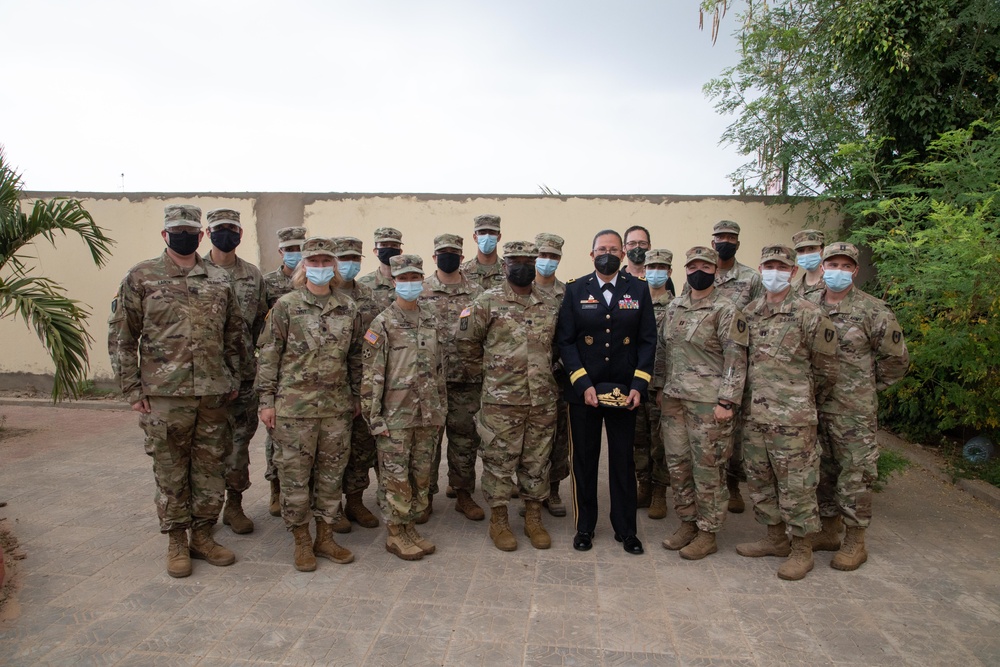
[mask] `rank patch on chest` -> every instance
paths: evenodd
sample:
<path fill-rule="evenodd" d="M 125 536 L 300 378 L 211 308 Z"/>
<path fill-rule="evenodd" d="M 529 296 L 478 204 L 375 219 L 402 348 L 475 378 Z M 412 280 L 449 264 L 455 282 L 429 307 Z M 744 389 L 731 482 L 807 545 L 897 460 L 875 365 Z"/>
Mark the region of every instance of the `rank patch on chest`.
<path fill-rule="evenodd" d="M 379 335 L 370 329 L 368 329 L 364 336 L 364 340 L 373 346 L 377 345 L 380 339 Z"/>

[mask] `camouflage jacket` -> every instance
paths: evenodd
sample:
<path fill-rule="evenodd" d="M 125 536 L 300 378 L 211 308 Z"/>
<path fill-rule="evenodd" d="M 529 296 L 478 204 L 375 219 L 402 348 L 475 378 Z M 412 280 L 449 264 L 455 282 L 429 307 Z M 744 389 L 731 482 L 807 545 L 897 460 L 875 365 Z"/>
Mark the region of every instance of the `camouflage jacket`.
<path fill-rule="evenodd" d="M 478 297 L 469 308 L 462 312 L 456 339 L 459 362 L 463 364 L 481 364 L 483 369 L 483 403 L 507 405 L 547 405 L 556 403 L 559 389 L 552 373 L 553 345 L 559 308 L 553 299 L 533 289 L 530 295 L 521 296 L 514 293 L 506 281 L 502 286 L 487 291 Z"/>
<path fill-rule="evenodd" d="M 674 294 L 668 290 L 663 294 L 658 297 L 654 297 L 652 300 L 657 331 L 660 331 L 668 307 L 675 298 Z"/>
<path fill-rule="evenodd" d="M 491 265 L 484 265 L 479 263 L 478 255 L 460 265 L 461 269 L 468 279 L 477 284 L 485 291 L 500 286 L 506 282 L 505 267 L 502 259 L 498 258 L 497 262 Z"/>
<path fill-rule="evenodd" d="M 806 285 L 806 273 L 800 268 L 795 277 L 791 280 L 793 291 L 799 296 L 805 298 L 814 302 L 817 300 L 812 296 L 817 292 L 822 293 L 826 286 L 822 278 L 814 285 Z"/>
<path fill-rule="evenodd" d="M 553 298 L 556 302 L 557 310 L 565 294 L 566 286 L 563 282 L 556 278 L 554 283 L 550 286 L 544 286 L 540 285 L 536 282 L 534 286 L 540 292 Z"/>
<path fill-rule="evenodd" d="M 377 316 L 364 335 L 364 381 L 362 387 L 362 413 L 373 433 L 388 429 L 443 426 L 447 408 L 447 400 L 443 350 L 437 339 L 438 326 L 432 308 L 418 301 L 419 311 L 403 311 L 395 302 Z"/>
<path fill-rule="evenodd" d="M 467 364 L 459 361 L 455 344 L 455 336 L 459 321 L 459 317 L 483 291 L 480 286 L 463 275 L 462 283 L 446 285 L 442 283 L 435 273 L 430 274 L 424 281 L 420 300 L 434 310 L 439 327 L 438 338 L 445 356 L 446 378 L 448 382 L 474 383 L 482 382 L 482 369 L 481 356 L 477 363 Z"/>
<path fill-rule="evenodd" d="M 243 345 L 245 325 L 227 272 L 198 258 L 191 270 L 180 267 L 164 252 L 161 256 L 137 264 L 127 273 L 112 304 L 109 320 L 108 347 L 112 365 L 126 400 L 132 405 L 146 396 L 200 396 L 226 394 L 238 388 L 245 350 Z"/>
<path fill-rule="evenodd" d="M 710 403 L 725 400 L 739 405 L 742 401 L 747 372 L 748 329 L 743 313 L 727 298 L 714 289 L 708 297 L 693 302 L 689 294 L 674 299 L 667 308 L 659 330 L 654 369 L 653 388 L 663 389 L 666 396 L 691 401 Z"/>
<path fill-rule="evenodd" d="M 714 283 L 717 290 L 736 304 L 738 308 L 745 311 L 748 304 L 753 300 L 765 294 L 760 274 L 756 270 L 737 262 L 727 273 L 718 272 Z M 686 291 L 690 292 L 690 286 L 685 284 Z"/>
<path fill-rule="evenodd" d="M 811 300 L 822 308 L 837 329 L 839 339 L 838 356 L 840 363 L 838 382 L 824 402 L 819 407 L 820 412 L 835 414 L 875 415 L 877 411 L 877 390 L 885 389 L 904 377 L 909 367 L 909 357 L 902 331 L 894 314 L 884 302 L 853 286 L 843 300 L 837 304 L 828 304 L 823 299 L 823 292 L 813 294 Z"/>
<path fill-rule="evenodd" d="M 361 346 L 361 317 L 354 301 L 336 291 L 328 296 L 316 296 L 303 287 L 280 298 L 270 312 L 263 344 L 260 349 L 256 389 L 260 394 L 260 408 L 274 408 L 279 416 L 295 418 L 316 418 L 334 416 L 353 410 L 354 398 L 359 395 L 362 376 Z"/>
<path fill-rule="evenodd" d="M 837 334 L 834 326 L 818 306 L 797 296 L 789 289 L 785 300 L 775 307 L 767 304 L 765 295 L 753 300 L 744 311 L 749 332 L 748 369 L 743 408 L 747 420 L 755 423 L 788 426 L 804 426 L 817 424 L 817 405 L 824 401 L 837 382 L 839 363 L 837 357 Z"/>
<path fill-rule="evenodd" d="M 255 349 L 269 309 L 263 276 L 256 266 L 238 257 L 234 265 L 228 266 L 218 266 L 229 274 L 245 325 L 244 340 L 245 356 L 240 381 L 254 381 L 256 374 L 256 364 Z M 204 259 L 209 263 L 213 264 L 208 253 Z"/>
<path fill-rule="evenodd" d="M 282 266 L 274 271 L 268 273 L 263 276 L 265 286 L 266 298 L 268 309 L 273 308 L 275 302 L 282 296 L 290 292 L 294 289 L 291 276 L 284 273 Z"/>
<path fill-rule="evenodd" d="M 386 309 L 396 299 L 394 288 L 394 284 L 392 279 L 382 275 L 378 268 L 376 270 L 357 279 L 357 282 L 371 290 L 374 300 L 378 304 L 380 311 Z"/>
<path fill-rule="evenodd" d="M 377 315 L 384 309 L 377 301 L 371 289 L 355 280 L 351 286 L 343 286 L 337 290 L 339 293 L 347 296 L 354 300 L 357 306 L 361 317 L 362 327 L 362 331 L 366 330 Z"/>

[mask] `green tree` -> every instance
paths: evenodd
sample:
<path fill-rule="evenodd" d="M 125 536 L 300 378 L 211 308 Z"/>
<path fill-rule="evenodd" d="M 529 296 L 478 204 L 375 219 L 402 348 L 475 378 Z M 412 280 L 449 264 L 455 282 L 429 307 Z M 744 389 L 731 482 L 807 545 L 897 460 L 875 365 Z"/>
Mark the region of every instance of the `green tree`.
<path fill-rule="evenodd" d="M 114 243 L 77 200 L 64 198 L 34 202 L 30 214 L 23 214 L 21 204 L 23 186 L 21 176 L 12 168 L 0 146 L 0 318 L 19 317 L 34 330 L 47 350 L 55 367 L 52 399 L 76 397 L 89 369 L 88 344 L 93 341 L 84 327 L 90 312 L 85 305 L 66 296 L 64 288 L 49 278 L 31 275 L 30 256 L 25 252 L 29 244 L 41 237 L 54 246 L 56 233 L 76 233 L 86 244 L 96 265 L 100 267 L 105 264 Z"/>

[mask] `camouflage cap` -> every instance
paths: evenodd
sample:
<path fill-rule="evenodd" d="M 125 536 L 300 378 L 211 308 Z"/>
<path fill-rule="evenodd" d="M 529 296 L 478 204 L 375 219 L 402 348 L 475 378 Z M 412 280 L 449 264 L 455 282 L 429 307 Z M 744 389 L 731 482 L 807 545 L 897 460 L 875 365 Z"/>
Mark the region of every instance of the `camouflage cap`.
<path fill-rule="evenodd" d="M 537 257 L 538 253 L 537 246 L 533 243 L 526 241 L 510 241 L 503 244 L 504 257 L 529 257 L 533 259 Z"/>
<path fill-rule="evenodd" d="M 324 256 L 336 257 L 336 247 L 332 239 L 323 237 L 311 237 L 302 244 L 302 255 L 303 259 L 315 256 Z"/>
<path fill-rule="evenodd" d="M 686 253 L 685 266 L 696 260 L 700 260 L 708 262 L 718 267 L 719 260 L 717 251 L 711 247 L 701 246 L 696 246 L 689 249 Z"/>
<path fill-rule="evenodd" d="M 725 233 L 739 235 L 740 233 L 740 225 L 734 221 L 728 220 L 721 220 L 714 225 L 713 230 L 713 235 L 723 234 Z"/>
<path fill-rule="evenodd" d="M 380 227 L 375 230 L 374 235 L 374 243 L 380 243 L 391 242 L 402 243 L 402 233 L 397 229 L 390 227 Z"/>
<path fill-rule="evenodd" d="M 201 230 L 201 210 L 198 206 L 179 204 L 171 204 L 164 207 L 164 229 L 170 229 L 176 227 L 195 227 Z"/>
<path fill-rule="evenodd" d="M 825 247 L 821 258 L 825 260 L 833 256 L 841 255 L 850 258 L 857 264 L 859 263 L 859 250 L 855 245 L 844 242 L 835 242 Z"/>
<path fill-rule="evenodd" d="M 434 238 L 434 252 L 448 248 L 458 250 L 460 253 L 463 249 L 463 239 L 461 236 L 454 234 L 441 234 Z"/>
<path fill-rule="evenodd" d="M 793 247 L 797 250 L 803 247 L 814 246 L 823 246 L 825 243 L 825 235 L 822 231 L 813 229 L 806 229 L 798 232 L 792 236 Z"/>
<path fill-rule="evenodd" d="M 555 254 L 562 257 L 562 248 L 565 242 L 563 238 L 557 235 L 549 233 L 538 233 L 535 238 L 535 243 L 539 253 L 548 253 Z"/>
<path fill-rule="evenodd" d="M 305 227 L 299 226 L 282 228 L 278 230 L 277 234 L 279 242 L 278 245 L 279 248 L 284 248 L 292 246 L 301 246 L 306 239 L 307 231 Z"/>
<path fill-rule="evenodd" d="M 763 247 L 761 257 L 760 264 L 773 260 L 779 261 L 789 266 L 796 267 L 796 261 L 797 253 L 792 249 L 787 246 L 781 245 L 773 245 Z"/>
<path fill-rule="evenodd" d="M 363 255 L 363 242 L 355 237 L 345 236 L 343 237 L 334 237 L 332 240 L 335 246 L 335 255 L 338 257 L 353 255 Z"/>
<path fill-rule="evenodd" d="M 474 231 L 479 231 L 484 230 L 500 232 L 500 226 L 501 220 L 500 216 L 489 214 L 482 214 L 484 215 L 479 215 L 474 218 Z"/>
<path fill-rule="evenodd" d="M 390 258 L 390 271 L 393 278 L 406 273 L 415 272 L 424 275 L 422 258 L 414 254 L 401 254 Z"/>
<path fill-rule="evenodd" d="M 673 253 L 669 250 L 665 249 L 651 249 L 646 252 L 644 264 L 646 266 L 654 264 L 664 264 L 668 266 L 672 266 Z"/>
<path fill-rule="evenodd" d="M 240 213 L 236 210 L 225 208 L 220 208 L 209 211 L 206 216 L 207 225 L 209 229 L 224 224 L 231 224 L 241 229 L 240 217 Z"/>

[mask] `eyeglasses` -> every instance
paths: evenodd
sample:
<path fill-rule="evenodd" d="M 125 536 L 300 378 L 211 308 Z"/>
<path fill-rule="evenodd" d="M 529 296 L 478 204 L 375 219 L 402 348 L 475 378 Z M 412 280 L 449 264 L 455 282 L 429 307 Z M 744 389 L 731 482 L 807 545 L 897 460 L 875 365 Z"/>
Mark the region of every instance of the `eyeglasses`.
<path fill-rule="evenodd" d="M 593 250 L 594 255 L 613 254 L 621 253 L 621 249 L 617 246 L 613 247 L 605 247 L 601 246 L 603 247 L 598 247 Z"/>
<path fill-rule="evenodd" d="M 630 241 L 625 244 L 625 248 L 628 249 L 640 248 L 649 250 L 651 246 L 649 242 L 643 241 Z"/>

